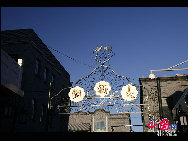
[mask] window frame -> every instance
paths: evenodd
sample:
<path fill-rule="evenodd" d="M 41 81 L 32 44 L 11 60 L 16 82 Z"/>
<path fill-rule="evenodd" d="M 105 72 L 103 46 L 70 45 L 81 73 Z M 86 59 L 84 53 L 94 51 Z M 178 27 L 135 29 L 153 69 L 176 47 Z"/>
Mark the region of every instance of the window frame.
<path fill-rule="evenodd" d="M 101 131 L 101 132 L 105 131 L 105 122 L 103 121 L 97 121 L 96 124 L 96 131 Z"/>

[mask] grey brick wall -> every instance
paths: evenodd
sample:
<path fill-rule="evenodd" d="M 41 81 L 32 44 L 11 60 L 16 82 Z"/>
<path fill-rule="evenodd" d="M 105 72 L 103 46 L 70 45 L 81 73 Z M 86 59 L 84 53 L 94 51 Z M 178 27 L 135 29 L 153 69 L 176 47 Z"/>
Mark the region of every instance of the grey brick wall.
<path fill-rule="evenodd" d="M 149 104 L 150 105 L 143 106 L 143 112 L 145 112 L 143 115 L 143 122 L 145 125 L 146 127 L 149 123 L 149 112 L 151 116 L 154 115 L 155 115 L 156 119 L 161 120 L 159 119 L 168 118 L 170 122 L 171 125 L 173 123 L 172 110 L 172 109 L 175 105 L 183 93 L 183 92 L 187 87 L 188 89 L 188 76 L 170 76 L 168 77 L 159 77 L 154 79 L 144 78 L 140 78 L 139 80 L 141 85 L 141 103 L 145 104 Z M 145 127 L 144 131 L 151 131 L 149 128 Z M 157 130 L 157 129 L 158 128 L 154 129 Z"/>

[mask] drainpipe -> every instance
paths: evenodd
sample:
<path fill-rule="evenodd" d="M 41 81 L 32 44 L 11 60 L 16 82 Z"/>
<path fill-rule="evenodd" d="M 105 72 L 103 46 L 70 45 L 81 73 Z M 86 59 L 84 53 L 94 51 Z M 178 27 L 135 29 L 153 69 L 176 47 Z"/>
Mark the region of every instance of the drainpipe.
<path fill-rule="evenodd" d="M 160 78 L 155 79 L 157 80 L 157 86 L 158 94 L 158 98 L 159 108 L 160 120 L 162 120 L 163 116 L 162 106 L 161 93 L 160 80 Z"/>

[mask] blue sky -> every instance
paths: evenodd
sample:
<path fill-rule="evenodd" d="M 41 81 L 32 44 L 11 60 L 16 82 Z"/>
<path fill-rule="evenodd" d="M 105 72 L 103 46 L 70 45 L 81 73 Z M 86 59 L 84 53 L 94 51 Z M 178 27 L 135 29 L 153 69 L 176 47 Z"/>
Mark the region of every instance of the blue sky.
<path fill-rule="evenodd" d="M 110 61 L 110 65 L 117 74 L 123 75 L 129 77 L 134 84 L 139 84 L 138 79 L 141 77 L 148 77 L 151 69 L 165 69 L 177 64 L 188 59 L 188 7 L 42 7 L 24 7 L 18 8 L 14 7 L 1 7 L 1 30 L 9 30 L 31 28 L 34 30 L 46 45 L 66 54 L 84 63 L 91 65 L 95 67 L 99 65 L 94 59 L 93 50 L 98 45 L 108 45 L 112 47 L 115 54 Z M 87 66 L 71 60 L 64 56 L 52 51 L 52 52 L 71 75 L 71 81 L 75 83 L 80 78 L 89 74 L 94 69 Z M 155 76 L 173 76 L 177 74 L 188 74 L 188 71 L 175 71 L 173 72 L 155 72 Z M 184 68 L 188 67 L 188 63 L 186 63 L 176 68 Z M 135 123 L 141 122 L 136 117 Z M 134 131 L 140 131 L 141 129 L 137 127 Z"/>

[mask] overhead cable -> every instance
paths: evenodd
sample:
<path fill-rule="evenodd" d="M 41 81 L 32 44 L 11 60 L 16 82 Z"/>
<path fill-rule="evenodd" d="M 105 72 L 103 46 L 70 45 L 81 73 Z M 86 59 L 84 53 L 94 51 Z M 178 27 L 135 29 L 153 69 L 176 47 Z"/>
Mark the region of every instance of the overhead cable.
<path fill-rule="evenodd" d="M 66 57 L 76 62 L 89 67 L 90 68 L 94 68 L 94 67 L 79 60 L 69 56 L 68 55 L 57 50 L 53 48 L 48 46 L 48 48 Z"/>

